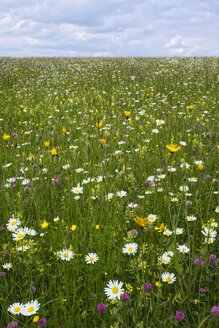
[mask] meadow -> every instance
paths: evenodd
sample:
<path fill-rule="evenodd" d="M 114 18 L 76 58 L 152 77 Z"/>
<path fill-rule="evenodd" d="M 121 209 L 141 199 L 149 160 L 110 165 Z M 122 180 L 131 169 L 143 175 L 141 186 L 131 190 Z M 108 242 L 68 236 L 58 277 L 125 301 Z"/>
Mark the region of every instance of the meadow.
<path fill-rule="evenodd" d="M 218 250 L 219 187 L 218 166 L 219 142 L 218 138 L 219 98 L 219 58 L 201 58 L 0 58 L 0 283 L 0 328 L 35 327 L 62 328 L 169 328 L 173 327 L 214 328 L 219 327 L 219 269 Z"/>

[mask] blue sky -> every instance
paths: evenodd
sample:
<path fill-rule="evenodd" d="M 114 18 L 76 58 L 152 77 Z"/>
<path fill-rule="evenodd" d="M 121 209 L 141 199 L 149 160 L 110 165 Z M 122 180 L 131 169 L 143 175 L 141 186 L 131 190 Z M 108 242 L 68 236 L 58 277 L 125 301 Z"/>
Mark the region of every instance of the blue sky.
<path fill-rule="evenodd" d="M 219 0 L 139 0 L 4 0 L 0 0 L 0 56 L 219 56 Z"/>

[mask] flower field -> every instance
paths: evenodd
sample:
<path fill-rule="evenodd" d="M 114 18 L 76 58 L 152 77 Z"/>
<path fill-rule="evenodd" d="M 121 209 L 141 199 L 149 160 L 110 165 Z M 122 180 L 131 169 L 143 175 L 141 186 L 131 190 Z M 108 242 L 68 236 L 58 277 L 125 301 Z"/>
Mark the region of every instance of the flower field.
<path fill-rule="evenodd" d="M 219 199 L 219 139 L 219 58 L 0 58 L 0 287 L 0 328 L 32 327 L 65 328 L 169 328 L 173 327 L 214 328 L 219 326 L 219 245 L 218 241 Z"/>

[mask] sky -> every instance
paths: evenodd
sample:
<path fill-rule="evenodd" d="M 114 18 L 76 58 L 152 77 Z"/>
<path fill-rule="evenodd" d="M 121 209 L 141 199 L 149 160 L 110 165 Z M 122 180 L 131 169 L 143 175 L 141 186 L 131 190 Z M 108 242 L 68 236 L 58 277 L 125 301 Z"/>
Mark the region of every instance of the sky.
<path fill-rule="evenodd" d="M 138 56 L 142 57 L 203 56 L 219 56 L 219 0 L 92 0 L 0 0 L 0 56 L 24 57 L 29 56 L 58 56 L 85 57 L 108 56 L 119 57 Z"/>

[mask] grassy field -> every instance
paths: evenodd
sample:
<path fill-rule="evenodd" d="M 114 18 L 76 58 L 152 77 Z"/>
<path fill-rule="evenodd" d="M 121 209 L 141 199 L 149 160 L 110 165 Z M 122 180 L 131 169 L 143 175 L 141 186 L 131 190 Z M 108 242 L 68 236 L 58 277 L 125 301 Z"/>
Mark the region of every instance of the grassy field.
<path fill-rule="evenodd" d="M 219 245 L 217 236 L 219 212 L 219 184 L 218 169 L 219 139 L 219 58 L 55 58 L 0 58 L 0 65 L 0 291 L 0 327 L 97 328 L 167 328 L 171 327 L 214 328 L 219 326 L 219 265 L 218 255 Z"/>

